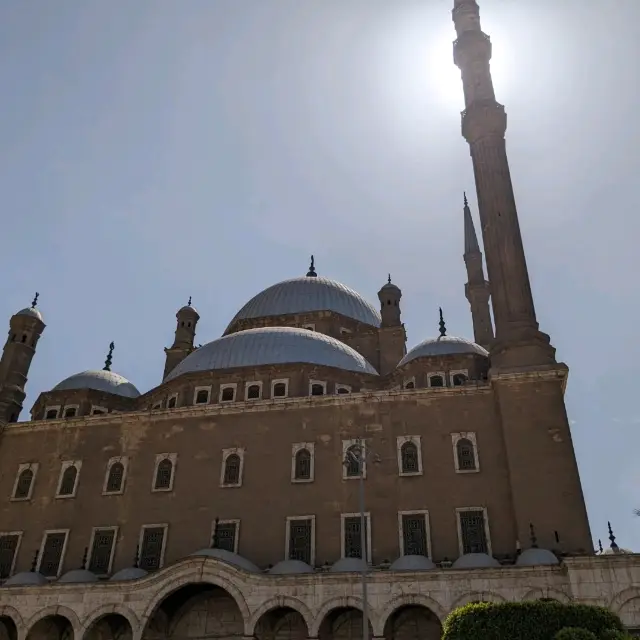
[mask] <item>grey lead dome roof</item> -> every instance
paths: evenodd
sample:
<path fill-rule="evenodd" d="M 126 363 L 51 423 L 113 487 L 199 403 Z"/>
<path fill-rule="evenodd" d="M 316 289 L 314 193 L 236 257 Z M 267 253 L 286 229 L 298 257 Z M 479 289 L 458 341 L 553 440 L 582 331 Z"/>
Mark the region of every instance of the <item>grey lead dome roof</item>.
<path fill-rule="evenodd" d="M 25 308 L 17 312 L 15 315 L 28 316 L 36 318 L 41 321 L 43 320 L 43 316 L 38 309 L 34 307 Z"/>
<path fill-rule="evenodd" d="M 243 306 L 230 323 L 227 330 L 238 320 L 319 311 L 332 311 L 372 326 L 379 327 L 381 323 L 381 317 L 379 311 L 356 292 L 343 284 L 324 277 L 298 277 L 272 285 L 255 296 Z"/>
<path fill-rule="evenodd" d="M 441 337 L 428 339 L 422 342 L 410 350 L 402 359 L 398 365 L 400 367 L 415 359 L 422 357 L 436 356 L 458 354 L 475 354 L 487 357 L 489 355 L 487 350 L 472 341 L 462 338 L 450 336 L 439 336 Z"/>
<path fill-rule="evenodd" d="M 165 378 L 165 382 L 191 372 L 279 364 L 307 363 L 374 375 L 379 375 L 371 364 L 361 355 L 349 346 L 329 336 L 316 332 L 304 329 L 285 327 L 267 327 L 247 330 L 226 335 L 199 348 L 177 365 Z"/>
<path fill-rule="evenodd" d="M 90 370 L 70 376 L 55 386 L 51 391 L 82 389 L 91 389 L 130 398 L 136 398 L 140 396 L 140 393 L 136 387 L 124 377 L 114 372 L 103 370 Z"/>

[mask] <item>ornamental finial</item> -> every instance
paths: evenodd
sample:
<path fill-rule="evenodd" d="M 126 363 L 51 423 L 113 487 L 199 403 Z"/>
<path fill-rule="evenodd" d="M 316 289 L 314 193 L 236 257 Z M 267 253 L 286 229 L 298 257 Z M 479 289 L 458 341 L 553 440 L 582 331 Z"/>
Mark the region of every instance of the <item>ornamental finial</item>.
<path fill-rule="evenodd" d="M 112 341 L 109 346 L 109 351 L 107 357 L 105 361 L 105 365 L 102 369 L 106 371 L 111 371 L 112 358 L 115 345 L 113 341 Z"/>
<path fill-rule="evenodd" d="M 314 257 L 315 256 L 311 255 L 310 260 L 310 265 L 309 270 L 306 275 L 308 277 L 317 277 L 317 274 L 315 270 L 315 264 Z"/>
<path fill-rule="evenodd" d="M 442 308 L 439 308 L 439 327 L 440 337 L 445 337 L 446 335 L 446 328 L 445 321 L 444 321 Z"/>
<path fill-rule="evenodd" d="M 38 302 L 39 294 L 40 293 L 36 292 L 33 300 L 31 306 L 31 308 L 35 308 L 36 307 Z"/>
<path fill-rule="evenodd" d="M 187 307 L 188 306 L 190 307 L 192 303 L 192 298 L 190 295 L 188 301 Z"/>
<path fill-rule="evenodd" d="M 619 547 L 616 542 L 616 538 L 612 530 L 611 524 L 612 523 L 608 522 L 608 529 L 609 537 L 610 543 L 611 541 L 610 547 L 614 553 L 618 553 L 619 551 Z"/>

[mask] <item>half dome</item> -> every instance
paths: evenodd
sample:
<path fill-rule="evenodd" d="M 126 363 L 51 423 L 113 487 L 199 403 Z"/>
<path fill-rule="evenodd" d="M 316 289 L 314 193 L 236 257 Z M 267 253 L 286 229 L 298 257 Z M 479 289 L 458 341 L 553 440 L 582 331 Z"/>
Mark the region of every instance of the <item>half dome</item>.
<path fill-rule="evenodd" d="M 452 568 L 457 569 L 469 569 L 486 568 L 501 567 L 500 563 L 493 557 L 484 553 L 468 553 L 458 558 L 453 564 Z"/>
<path fill-rule="evenodd" d="M 288 560 L 284 560 L 279 562 L 270 569 L 269 569 L 268 573 L 272 575 L 283 575 L 300 574 L 313 573 L 314 569 L 308 563 L 294 559 L 290 559 Z"/>
<path fill-rule="evenodd" d="M 414 571 L 431 570 L 437 567 L 431 559 L 423 555 L 405 555 L 399 557 L 390 565 L 389 570 L 394 571 Z"/>
<path fill-rule="evenodd" d="M 36 318 L 41 321 L 43 321 L 43 317 L 41 313 L 37 308 L 33 307 L 29 307 L 19 311 L 14 315 L 23 316 L 27 316 L 31 317 Z"/>
<path fill-rule="evenodd" d="M 441 337 L 427 339 L 411 349 L 402 359 L 398 365 L 400 367 L 414 360 L 422 357 L 439 356 L 462 354 L 480 355 L 486 357 L 489 355 L 488 351 L 479 345 L 469 340 L 462 338 L 450 336 L 439 336 Z"/>
<path fill-rule="evenodd" d="M 51 391 L 89 389 L 135 399 L 141 395 L 136 387 L 124 377 L 114 372 L 103 370 L 90 370 L 70 376 L 55 386 Z"/>
<path fill-rule="evenodd" d="M 361 572 L 368 569 L 367 563 L 362 558 L 348 557 L 346 558 L 342 558 L 335 562 L 330 568 L 330 572 Z"/>
<path fill-rule="evenodd" d="M 187 373 L 223 369 L 260 366 L 265 365 L 302 363 L 333 367 L 339 369 L 374 375 L 378 375 L 375 369 L 363 356 L 347 345 L 329 336 L 309 330 L 285 327 L 268 327 L 247 330 L 226 335 L 199 348 L 177 365 L 165 378 L 165 382 L 176 378 Z"/>
<path fill-rule="evenodd" d="M 120 570 L 111 576 L 110 581 L 127 581 L 136 580 L 144 577 L 148 575 L 148 572 L 138 567 L 128 567 Z"/>
<path fill-rule="evenodd" d="M 369 325 L 379 327 L 381 323 L 381 317 L 378 310 L 355 291 L 336 281 L 322 277 L 298 277 L 272 285 L 255 296 L 241 308 L 227 327 L 227 331 L 238 320 L 321 311 L 332 311 Z"/>
<path fill-rule="evenodd" d="M 522 566 L 553 565 L 559 564 L 559 560 L 554 553 L 546 549 L 532 547 L 522 552 L 518 557 L 515 565 Z"/>
<path fill-rule="evenodd" d="M 192 556 L 211 557 L 227 563 L 251 573 L 259 573 L 260 569 L 253 563 L 249 560 L 238 554 L 224 549 L 216 548 L 204 548 L 190 555 Z"/>
<path fill-rule="evenodd" d="M 31 571 L 24 571 L 16 574 L 6 581 L 3 586 L 7 587 L 14 586 L 39 586 L 48 584 L 47 578 L 39 572 Z"/>
<path fill-rule="evenodd" d="M 85 569 L 78 569 L 69 571 L 61 576 L 58 581 L 60 583 L 89 583 L 98 581 L 98 577 L 92 572 Z"/>

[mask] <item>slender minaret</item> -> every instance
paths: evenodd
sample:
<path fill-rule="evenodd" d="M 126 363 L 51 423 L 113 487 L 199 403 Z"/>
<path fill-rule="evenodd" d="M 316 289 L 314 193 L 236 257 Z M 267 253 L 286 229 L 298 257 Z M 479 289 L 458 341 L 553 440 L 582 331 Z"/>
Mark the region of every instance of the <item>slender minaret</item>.
<path fill-rule="evenodd" d="M 469 144 L 474 169 L 480 218 L 496 333 L 491 352 L 493 367 L 509 368 L 525 366 L 552 365 L 555 361 L 555 349 L 550 345 L 549 336 L 539 331 L 531 290 L 506 152 L 505 137 L 507 121 L 504 107 L 496 101 L 490 71 L 491 45 L 489 37 L 481 31 L 478 5 L 475 0 L 454 0 L 453 19 L 458 38 L 454 43 L 454 62 L 461 69 L 466 109 L 462 113 L 462 134 Z"/>
<path fill-rule="evenodd" d="M 36 350 L 37 343 L 45 328 L 42 316 L 37 307 L 39 294 L 36 293 L 31 306 L 20 311 L 11 317 L 9 333 L 0 361 L 0 422 L 14 422 L 18 420 L 23 407 L 23 402 L 26 396 L 25 389 L 30 366 Z"/>
<path fill-rule="evenodd" d="M 496 101 L 490 71 L 491 43 L 480 27 L 479 10 L 476 0 L 454 0 L 453 19 L 458 37 L 454 44 L 454 60 L 462 74 L 465 108 L 462 114 L 462 134 L 469 144 L 474 170 L 482 234 L 495 326 L 495 337 L 490 346 L 491 373 L 490 378 L 499 417 L 508 472 L 512 519 L 505 514 L 501 525 L 496 525 L 514 541 L 527 539 L 530 534 L 529 525 L 535 523 L 539 547 L 550 549 L 556 545 L 554 532 L 563 531 L 563 551 L 570 553 L 593 553 L 592 539 L 564 401 L 564 391 L 568 370 L 565 364 L 555 362 L 555 351 L 546 335 L 538 328 L 518 219 L 505 146 L 506 118 L 504 107 Z"/>
<path fill-rule="evenodd" d="M 181 308 L 176 315 L 177 323 L 174 342 L 170 348 L 165 348 L 166 359 L 164 371 L 163 375 L 163 379 L 186 357 L 195 349 L 194 344 L 197 323 L 200 317 L 197 311 L 191 304 L 191 296 L 187 305 Z"/>
<path fill-rule="evenodd" d="M 402 297 L 402 290 L 393 283 L 389 273 L 387 281 L 378 292 L 381 312 L 381 326 L 379 330 L 379 371 L 383 376 L 395 369 L 406 353 L 406 332 L 401 317 L 400 301 Z"/>
<path fill-rule="evenodd" d="M 465 286 L 465 295 L 470 304 L 474 333 L 474 338 L 476 343 L 488 349 L 490 348 L 493 340 L 493 330 L 489 306 L 490 292 L 489 284 L 485 279 L 483 267 L 482 256 L 478 242 L 471 213 L 465 192 L 464 197 L 464 259 L 466 267 L 468 280 Z"/>

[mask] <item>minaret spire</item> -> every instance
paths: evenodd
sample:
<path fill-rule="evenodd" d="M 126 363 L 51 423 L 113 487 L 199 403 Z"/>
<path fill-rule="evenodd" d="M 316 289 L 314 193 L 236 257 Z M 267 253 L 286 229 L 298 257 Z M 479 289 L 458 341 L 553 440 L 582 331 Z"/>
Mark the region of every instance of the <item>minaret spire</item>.
<path fill-rule="evenodd" d="M 467 197 L 465 191 L 463 200 L 464 204 L 463 212 L 464 222 L 464 258 L 467 274 L 467 282 L 465 286 L 465 295 L 470 304 L 474 333 L 475 342 L 488 349 L 493 341 L 493 328 L 489 306 L 490 294 L 490 285 L 485 279 L 482 257 Z"/>
<path fill-rule="evenodd" d="M 548 336 L 539 331 L 530 284 L 506 152 L 505 137 L 507 122 L 504 106 L 496 101 L 490 70 L 491 44 L 489 37 L 481 31 L 478 5 L 475 0 L 454 0 L 453 19 L 458 37 L 454 44 L 454 62 L 461 69 L 466 109 L 462 113 L 462 134 L 469 144 L 474 168 L 479 209 L 496 330 L 496 338 L 492 345 L 492 366 L 507 367 L 550 365 L 555 364 L 555 350 L 550 345 Z"/>
<path fill-rule="evenodd" d="M 446 337 L 446 328 L 445 321 L 444 321 L 442 308 L 439 308 L 439 329 L 440 337 Z"/>
<path fill-rule="evenodd" d="M 317 277 L 317 274 L 315 268 L 315 262 L 314 257 L 315 256 L 311 255 L 310 260 L 310 264 L 309 269 L 306 275 L 308 277 Z"/>
<path fill-rule="evenodd" d="M 109 346 L 109 350 L 105 361 L 105 365 L 103 368 L 104 371 L 111 371 L 111 367 L 113 358 L 113 353 L 115 346 L 114 342 L 112 341 Z"/>

